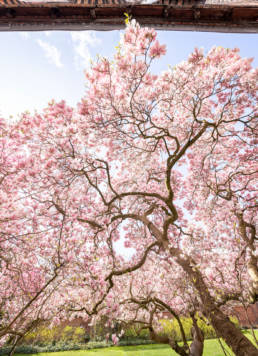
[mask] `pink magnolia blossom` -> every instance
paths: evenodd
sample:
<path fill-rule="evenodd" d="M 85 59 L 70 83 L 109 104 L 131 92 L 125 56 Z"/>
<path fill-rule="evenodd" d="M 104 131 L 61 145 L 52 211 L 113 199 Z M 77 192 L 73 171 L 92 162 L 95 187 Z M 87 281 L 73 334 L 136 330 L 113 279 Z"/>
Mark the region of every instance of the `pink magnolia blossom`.
<path fill-rule="evenodd" d="M 112 334 L 112 341 L 114 345 L 117 345 L 119 341 L 119 339 L 116 334 Z"/>
<path fill-rule="evenodd" d="M 161 56 L 166 54 L 166 45 L 160 45 L 159 41 L 156 40 L 152 46 L 151 45 L 150 51 L 149 53 L 150 57 L 154 57 L 157 58 L 161 57 Z"/>

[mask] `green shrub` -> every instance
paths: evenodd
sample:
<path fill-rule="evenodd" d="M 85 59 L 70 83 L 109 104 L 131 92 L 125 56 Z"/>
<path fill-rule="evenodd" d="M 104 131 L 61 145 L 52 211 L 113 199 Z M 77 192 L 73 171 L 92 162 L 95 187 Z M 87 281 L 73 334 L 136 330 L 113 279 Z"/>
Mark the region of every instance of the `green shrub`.
<path fill-rule="evenodd" d="M 85 340 L 85 330 L 80 327 L 73 327 L 68 325 L 64 327 L 57 327 L 49 328 L 45 326 L 38 327 L 35 331 L 28 333 L 23 340 L 23 344 L 28 345 L 34 345 L 41 346 L 50 345 L 54 345 L 61 342 L 64 343 L 83 343 Z"/>
<path fill-rule="evenodd" d="M 38 353 L 39 351 L 37 347 L 35 347 L 27 345 L 22 345 L 24 346 L 18 346 L 15 350 L 15 352 L 20 353 L 27 354 Z M 0 350 L 0 356 L 6 355 L 10 352 L 11 348 L 12 347 L 2 347 Z"/>
<path fill-rule="evenodd" d="M 182 336 L 181 334 L 179 325 L 176 319 L 169 320 L 165 319 L 161 319 L 160 323 L 162 327 L 162 332 L 161 330 L 160 335 L 164 335 L 171 336 L 177 341 L 182 341 Z M 197 322 L 199 327 L 204 333 L 204 337 L 207 338 L 212 338 L 216 337 L 216 335 L 215 331 L 211 325 L 207 325 L 204 321 L 199 318 L 198 318 Z M 187 340 L 192 340 L 191 330 L 192 326 L 192 319 L 187 317 L 182 317 L 180 318 L 185 334 Z"/>
<path fill-rule="evenodd" d="M 138 324 L 134 324 L 130 326 L 126 328 L 125 327 L 125 332 L 122 339 L 131 340 L 135 340 L 139 339 L 144 340 L 149 339 L 149 331 L 146 329 L 141 329 L 142 325 Z"/>
<path fill-rule="evenodd" d="M 119 341 L 119 346 L 132 346 L 141 345 L 150 344 L 154 344 L 155 342 L 151 340 L 148 340 L 136 338 L 134 339 L 129 339 L 127 340 L 123 339 Z"/>
<path fill-rule="evenodd" d="M 164 335 L 171 336 L 177 341 L 182 341 L 182 338 L 180 330 L 179 325 L 176 319 L 169 320 L 165 319 L 160 320 L 160 322 L 162 326 L 162 330 L 159 335 Z M 197 323 L 201 330 L 203 331 L 205 339 L 216 338 L 216 333 L 214 329 L 211 325 L 206 323 L 203 319 L 204 318 L 200 319 L 198 316 L 197 321 Z M 186 338 L 188 340 L 192 340 L 191 330 L 192 326 L 192 319 L 187 317 L 181 317 L 180 319 L 185 332 Z M 230 317 L 230 320 L 239 328 L 240 328 L 238 319 L 235 317 Z"/>

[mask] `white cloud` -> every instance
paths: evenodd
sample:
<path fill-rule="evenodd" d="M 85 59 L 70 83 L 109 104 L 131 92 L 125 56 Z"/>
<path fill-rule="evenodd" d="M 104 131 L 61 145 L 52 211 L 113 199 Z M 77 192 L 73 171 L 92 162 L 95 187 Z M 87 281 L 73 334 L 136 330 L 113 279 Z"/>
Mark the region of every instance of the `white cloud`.
<path fill-rule="evenodd" d="M 31 35 L 27 32 L 20 32 L 19 35 L 24 39 L 28 39 L 30 36 Z"/>
<path fill-rule="evenodd" d="M 45 35 L 46 36 L 48 37 L 52 35 L 52 32 L 50 31 L 45 31 L 43 32 Z"/>
<path fill-rule="evenodd" d="M 63 64 L 61 61 L 61 54 L 59 50 L 53 45 L 52 45 L 45 41 L 43 41 L 40 39 L 38 39 L 37 42 L 39 45 L 43 50 L 47 59 L 48 59 L 50 63 L 52 63 L 58 67 L 60 68 L 64 65 Z"/>
<path fill-rule="evenodd" d="M 102 42 L 101 41 L 96 35 L 93 31 L 82 31 L 78 32 L 70 32 L 73 44 L 74 44 L 75 58 L 75 63 L 77 67 L 77 68 L 84 67 L 88 67 L 91 59 L 90 47 L 94 47 L 100 44 Z"/>

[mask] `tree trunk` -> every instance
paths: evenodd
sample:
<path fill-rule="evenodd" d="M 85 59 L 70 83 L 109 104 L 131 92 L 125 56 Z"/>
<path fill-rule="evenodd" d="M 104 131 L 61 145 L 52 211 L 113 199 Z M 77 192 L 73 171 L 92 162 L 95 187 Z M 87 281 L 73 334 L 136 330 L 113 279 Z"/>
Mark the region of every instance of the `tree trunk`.
<path fill-rule="evenodd" d="M 206 285 L 198 268 L 194 266 L 194 262 L 189 259 L 191 258 L 182 258 L 178 253 L 178 249 L 171 249 L 171 253 L 176 254 L 176 259 L 179 264 L 187 274 L 190 278 L 192 282 L 200 297 L 202 304 L 202 311 L 205 316 L 209 319 L 216 332 L 218 336 L 224 339 L 227 344 L 232 350 L 236 356 L 258 356 L 258 350 L 242 333 L 229 319 L 216 305 L 214 298 L 210 294 Z"/>
<path fill-rule="evenodd" d="M 16 335 L 14 340 L 14 344 L 13 344 L 11 349 L 8 354 L 8 356 L 13 356 L 17 345 L 20 340 L 21 340 L 23 336 L 20 336 Z"/>
<path fill-rule="evenodd" d="M 219 310 L 214 311 L 216 312 L 210 312 L 208 315 L 209 320 L 219 336 L 223 338 L 228 345 L 232 349 L 236 356 L 258 356 L 258 350 L 242 333 L 229 319 L 226 315 Z"/>
<path fill-rule="evenodd" d="M 256 256 L 255 257 L 253 253 L 252 252 L 247 265 L 248 271 L 248 273 L 252 281 L 252 286 L 250 292 L 253 304 L 254 303 L 258 300 L 258 272 L 257 265 L 258 260 Z"/>
<path fill-rule="evenodd" d="M 193 322 L 193 326 L 191 330 L 191 332 L 193 340 L 190 346 L 190 351 L 189 356 L 201 356 L 203 355 L 204 341 L 204 335 L 201 329 L 198 327 L 197 320 L 196 321 L 194 314 L 192 317 Z"/>
<path fill-rule="evenodd" d="M 179 346 L 177 342 L 172 338 L 170 338 L 167 336 L 161 336 L 156 334 L 152 327 L 149 328 L 150 334 L 150 339 L 158 343 L 165 344 L 169 344 L 172 349 L 181 356 L 189 356 L 189 348 L 187 344 L 183 346 Z"/>

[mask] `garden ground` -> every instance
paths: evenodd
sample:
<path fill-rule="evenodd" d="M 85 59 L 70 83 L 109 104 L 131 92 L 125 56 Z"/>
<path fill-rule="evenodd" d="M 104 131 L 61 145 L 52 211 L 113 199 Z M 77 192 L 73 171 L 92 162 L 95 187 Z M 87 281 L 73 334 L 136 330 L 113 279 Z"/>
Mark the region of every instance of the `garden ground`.
<path fill-rule="evenodd" d="M 69 351 L 61 352 L 45 353 L 33 354 L 30 356 L 174 356 L 178 355 L 167 345 L 154 344 L 149 345 L 131 346 L 118 347 L 114 347 L 99 349 L 89 350 Z M 204 352 L 203 356 L 224 356 L 224 354 L 218 340 L 217 339 L 205 340 Z M 245 330 L 245 334 L 252 340 L 251 332 Z M 29 356 L 22 354 L 16 354 L 16 356 Z M 232 351 L 229 354 L 229 350 L 227 347 L 227 351 L 229 355 L 233 355 Z M 258 338 L 258 330 L 256 330 L 255 333 Z"/>

